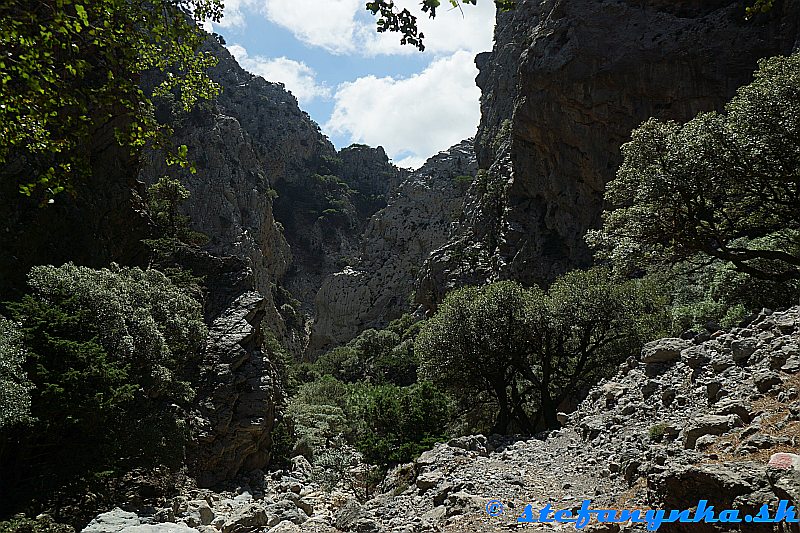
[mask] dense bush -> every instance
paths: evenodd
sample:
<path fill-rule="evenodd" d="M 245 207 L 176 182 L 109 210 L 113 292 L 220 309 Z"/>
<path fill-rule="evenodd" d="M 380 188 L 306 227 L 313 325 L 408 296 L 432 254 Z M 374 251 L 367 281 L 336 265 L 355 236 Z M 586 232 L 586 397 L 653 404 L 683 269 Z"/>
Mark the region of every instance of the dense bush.
<path fill-rule="evenodd" d="M 420 383 L 405 387 L 390 384 L 374 385 L 367 383 L 343 383 L 330 376 L 325 376 L 317 380 L 303 385 L 290 403 L 287 413 L 292 422 L 296 438 L 295 453 L 302 453 L 313 459 L 340 437 L 359 451 L 367 462 L 383 466 L 409 461 L 432 444 L 445 438 L 450 414 L 448 398 L 430 383 Z"/>
<path fill-rule="evenodd" d="M 386 465 L 408 462 L 435 443 L 445 440 L 450 419 L 449 401 L 443 392 L 428 382 L 422 382 L 406 387 L 399 387 L 395 385 L 383 385 L 375 386 L 364 384 L 352 386 L 345 411 L 350 425 L 350 439 L 367 460 L 374 464 Z"/>
<path fill-rule="evenodd" d="M 417 381 L 418 360 L 414 353 L 413 340 L 421 326 L 420 322 L 411 315 L 406 315 L 393 321 L 383 330 L 368 329 L 344 346 L 335 348 L 324 354 L 312 365 L 299 367 L 295 370 L 303 372 L 308 376 L 305 381 L 327 375 L 347 383 L 365 381 L 375 384 L 393 384 L 401 386 L 411 385 Z"/>
<path fill-rule="evenodd" d="M 673 324 L 673 334 L 689 329 L 700 330 L 710 324 L 726 327 L 733 327 L 753 312 L 763 307 L 778 308 L 788 307 L 800 303 L 800 279 L 783 283 L 759 279 L 737 270 L 733 264 L 720 261 L 708 261 L 703 262 L 693 261 L 681 262 L 669 271 L 652 275 L 660 279 L 664 285 L 671 288 L 671 309 Z"/>
<path fill-rule="evenodd" d="M 71 525 L 57 523 L 49 516 L 44 514 L 32 519 L 28 518 L 23 515 L 18 515 L 7 521 L 0 522 L 0 533 L 75 533 L 75 529 Z"/>
<path fill-rule="evenodd" d="M 21 340 L 21 334 L 12 322 L 0 316 L 0 431 L 18 424 L 29 421 L 31 402 L 30 391 L 32 387 L 23 368 L 25 353 Z"/>
<path fill-rule="evenodd" d="M 33 385 L 30 408 L 32 419 L 26 426 L 0 432 L 3 470 L 1 480 L 17 490 L 2 489 L 2 494 L 11 494 L 0 505 L 12 507 L 14 502 L 33 495 L 40 501 L 63 489 L 85 494 L 88 488 L 138 467 L 180 466 L 188 433 L 181 410 L 192 397 L 191 368 L 206 333 L 199 303 L 174 286 L 165 275 L 157 271 L 115 267 L 98 270 L 68 264 L 61 267 L 35 267 L 29 275 L 30 294 L 7 307 L 18 324 L 27 353 L 23 367 Z"/>

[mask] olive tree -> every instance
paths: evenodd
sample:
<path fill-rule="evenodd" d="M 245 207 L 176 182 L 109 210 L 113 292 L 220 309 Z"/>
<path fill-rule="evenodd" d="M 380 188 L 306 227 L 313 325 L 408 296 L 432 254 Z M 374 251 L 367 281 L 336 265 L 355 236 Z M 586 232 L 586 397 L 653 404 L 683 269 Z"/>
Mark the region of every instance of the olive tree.
<path fill-rule="evenodd" d="M 700 254 L 731 263 L 740 271 L 761 279 L 783 282 L 800 278 L 800 53 L 787 57 L 776 57 L 762 61 L 752 83 L 742 88 L 726 107 L 726 113 L 703 113 L 684 124 L 650 119 L 633 132 L 631 141 L 622 147 L 624 160 L 616 176 L 607 186 L 606 199 L 611 208 L 603 214 L 603 228 L 588 234 L 588 242 L 599 250 L 600 255 L 629 270 L 660 262 L 676 263 Z"/>
<path fill-rule="evenodd" d="M 8 497 L 3 507 L 10 509 L 34 497 L 43 501 L 70 485 L 73 492 L 86 493 L 89 487 L 137 468 L 181 467 L 190 433 L 189 425 L 198 363 L 206 333 L 201 304 L 158 271 L 115 266 L 99 270 L 68 264 L 59 267 L 47 266 L 34 267 L 29 276 L 30 293 L 17 302 L 7 304 L 8 311 L 18 326 L 12 328 L 0 319 L 0 384 L 5 390 L 9 369 L 16 389 L 9 389 L 20 414 L 29 409 L 30 423 L 12 427 L 0 422 L 0 491 Z M 8 390 L 0 394 L 4 405 Z"/>
<path fill-rule="evenodd" d="M 420 375 L 446 389 L 464 404 L 476 405 L 487 397 L 496 408 L 493 431 L 504 433 L 511 429 L 531 433 L 542 427 L 558 428 L 556 416 L 559 406 L 566 400 L 577 397 L 600 378 L 609 375 L 621 361 L 637 352 L 645 340 L 654 336 L 663 322 L 664 312 L 663 299 L 653 286 L 642 280 L 615 281 L 607 269 L 597 268 L 587 271 L 574 271 L 560 278 L 546 291 L 536 287 L 525 288 L 513 281 L 502 281 L 482 287 L 466 287 L 449 293 L 434 316 L 424 325 L 414 347 L 420 358 Z"/>

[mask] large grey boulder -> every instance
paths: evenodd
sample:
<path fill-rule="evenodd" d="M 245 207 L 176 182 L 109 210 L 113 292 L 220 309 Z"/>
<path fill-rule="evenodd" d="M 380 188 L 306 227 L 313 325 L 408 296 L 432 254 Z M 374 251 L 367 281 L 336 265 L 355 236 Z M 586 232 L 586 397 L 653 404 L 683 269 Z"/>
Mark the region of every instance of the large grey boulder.
<path fill-rule="evenodd" d="M 696 443 L 699 438 L 705 435 L 722 435 L 728 432 L 732 429 L 743 425 L 741 418 L 734 414 L 728 415 L 704 415 L 698 416 L 691 420 L 688 425 L 683 431 L 683 436 L 684 448 L 689 449 L 694 448 Z"/>
<path fill-rule="evenodd" d="M 126 528 L 140 525 L 141 521 L 136 513 L 124 511 L 121 509 L 117 508 L 113 510 L 102 514 L 93 519 L 83 530 L 82 533 L 120 533 Z"/>
<path fill-rule="evenodd" d="M 150 523 L 142 519 L 135 513 L 131 512 L 127 512 L 118 508 L 106 513 L 101 514 L 90 522 L 82 531 L 82 533 L 199 533 L 197 529 L 192 528 L 182 523 L 174 523 L 170 522 L 158 523 Z"/>
<path fill-rule="evenodd" d="M 641 361 L 645 363 L 659 363 L 670 362 L 680 360 L 682 351 L 691 346 L 691 341 L 677 338 L 666 338 L 646 343 L 642 350 L 641 357 Z"/>
<path fill-rule="evenodd" d="M 264 507 L 259 504 L 254 503 L 237 508 L 225 521 L 222 527 L 222 533 L 234 533 L 240 530 L 251 530 L 269 525 L 270 517 Z"/>

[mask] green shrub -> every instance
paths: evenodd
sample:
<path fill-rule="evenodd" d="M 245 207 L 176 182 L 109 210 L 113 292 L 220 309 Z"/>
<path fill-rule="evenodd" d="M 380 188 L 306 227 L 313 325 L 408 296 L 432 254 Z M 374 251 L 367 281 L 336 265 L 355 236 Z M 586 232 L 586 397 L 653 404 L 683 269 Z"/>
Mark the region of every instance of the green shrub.
<path fill-rule="evenodd" d="M 294 437 L 293 454 L 302 454 L 312 461 L 317 453 L 324 448 L 330 440 L 344 432 L 346 418 L 344 409 L 348 392 L 347 386 L 330 376 L 324 376 L 318 380 L 301 386 L 296 396 L 290 401 L 286 410 L 287 427 L 291 428 Z"/>
<path fill-rule="evenodd" d="M 55 522 L 49 515 L 41 515 L 34 519 L 27 518 L 23 515 L 18 515 L 7 521 L 0 522 L 0 533 L 75 533 L 75 529 L 72 526 Z"/>
<path fill-rule="evenodd" d="M 407 387 L 392 385 L 373 385 L 366 383 L 345 384 L 328 375 L 317 381 L 303 385 L 290 403 L 287 412 L 292 424 L 296 441 L 295 453 L 301 453 L 313 459 L 329 446 L 337 437 L 342 437 L 371 463 L 383 466 L 409 461 L 436 442 L 445 438 L 450 413 L 448 397 L 429 383 L 422 383 Z"/>
<path fill-rule="evenodd" d="M 655 441 L 659 441 L 663 438 L 666 433 L 668 426 L 667 424 L 660 423 L 654 425 L 649 428 L 648 433 L 649 439 Z"/>
<path fill-rule="evenodd" d="M 473 181 L 475 177 L 468 175 L 460 175 L 453 177 L 453 181 L 460 187 L 468 187 Z"/>
<path fill-rule="evenodd" d="M 415 383 L 418 361 L 414 354 L 413 341 L 420 328 L 419 322 L 410 315 L 405 315 L 391 323 L 385 330 L 368 329 L 344 346 L 335 348 L 324 354 L 309 368 L 305 369 L 308 376 L 329 375 L 343 382 L 350 383 L 365 381 L 375 384 L 392 384 L 407 386 Z"/>
<path fill-rule="evenodd" d="M 430 383 L 424 382 L 407 387 L 392 385 L 375 386 L 366 384 L 352 385 L 346 408 L 347 417 L 350 424 L 349 439 L 369 462 L 386 466 L 410 461 L 435 443 L 446 439 L 450 414 L 448 397 Z"/>
<path fill-rule="evenodd" d="M 450 392 L 464 406 L 474 410 L 491 399 L 496 413 L 493 430 L 503 434 L 511 428 L 530 434 L 543 427 L 550 428 L 558 427 L 557 410 L 564 400 L 578 397 L 581 391 L 614 372 L 621 361 L 638 352 L 644 342 L 656 337 L 666 323 L 665 298 L 654 284 L 640 280 L 628 281 L 615 279 L 607 269 L 595 268 L 588 271 L 573 271 L 559 278 L 546 292 L 536 287 L 525 288 L 512 281 L 497 282 L 483 287 L 468 287 L 450 292 L 433 318 L 429 319 L 416 339 L 415 349 L 420 359 L 420 375 Z"/>
<path fill-rule="evenodd" d="M 30 393 L 32 386 L 22 366 L 25 360 L 25 352 L 21 340 L 21 334 L 12 322 L 0 316 L 0 430 L 22 423 L 30 422 L 31 397 Z"/>
<path fill-rule="evenodd" d="M 116 267 L 98 270 L 68 264 L 61 267 L 35 267 L 29 275 L 30 293 L 18 302 L 7 304 L 12 316 L 18 323 L 27 354 L 23 367 L 34 387 L 31 393 L 31 415 L 35 420 L 22 429 L 0 432 L 2 480 L 22 479 L 10 499 L 19 502 L 32 495 L 44 501 L 48 496 L 67 487 L 76 494 L 87 492 L 87 486 L 105 482 L 135 468 L 178 467 L 183 461 L 185 444 L 189 436 L 183 413 L 194 393 L 191 387 L 192 367 L 206 334 L 200 304 L 174 285 L 166 276 L 158 271 Z"/>
<path fill-rule="evenodd" d="M 333 349 L 319 357 L 314 366 L 320 375 L 329 375 L 342 382 L 351 383 L 364 379 L 366 372 L 366 366 L 363 353 L 350 345 L 339 347 Z"/>
<path fill-rule="evenodd" d="M 404 315 L 382 330 L 366 330 L 346 345 L 330 350 L 313 363 L 291 364 L 289 381 L 298 387 L 281 420 L 276 460 L 285 462 L 290 454 L 302 454 L 312 459 L 323 453 L 339 438 L 359 452 L 364 460 L 383 467 L 410 460 L 433 443 L 445 438 L 449 424 L 451 408 L 449 398 L 430 383 L 417 383 L 418 362 L 414 350 L 414 340 L 421 327 L 418 319 L 410 315 Z"/>
<path fill-rule="evenodd" d="M 371 499 L 384 476 L 384 471 L 372 465 L 365 463 L 363 455 L 341 438 L 337 437 L 331 440 L 326 447 L 315 460 L 313 475 L 315 480 L 325 489 L 331 491 L 338 487 L 344 488 L 355 495 L 358 500 L 365 502 Z"/>

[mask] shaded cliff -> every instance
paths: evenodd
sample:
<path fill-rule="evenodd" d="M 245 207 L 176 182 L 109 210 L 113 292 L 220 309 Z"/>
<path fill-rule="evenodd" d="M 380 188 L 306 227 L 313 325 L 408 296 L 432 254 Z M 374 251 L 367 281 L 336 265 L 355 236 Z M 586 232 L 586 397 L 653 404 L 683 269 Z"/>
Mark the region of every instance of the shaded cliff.
<path fill-rule="evenodd" d="M 605 184 L 614 176 L 621 159 L 619 147 L 630 137 L 630 131 L 650 116 L 685 121 L 701 111 L 720 110 L 737 88 L 750 80 L 759 58 L 791 52 L 797 45 L 800 4 L 793 0 L 777 2 L 771 14 L 746 22 L 742 2 L 727 0 L 708 2 L 667 2 L 660 0 L 582 2 L 522 0 L 515 11 L 499 15 L 493 51 L 476 57 L 480 72 L 477 81 L 482 90 L 482 118 L 475 144 L 479 167 L 486 170 L 496 186 L 488 192 L 473 188 L 466 203 L 476 206 L 445 249 L 433 253 L 421 276 L 421 302 L 433 306 L 450 287 L 467 282 L 507 277 L 527 283 L 547 283 L 568 269 L 589 264 L 592 257 L 582 238 L 587 229 L 599 225 Z M 466 254 L 472 258 L 467 262 L 457 259 Z"/>
<path fill-rule="evenodd" d="M 152 236 L 153 228 L 142 198 L 144 191 L 136 179 L 136 163 L 129 149 L 120 146 L 114 139 L 114 127 L 123 125 L 119 123 L 97 127 L 93 134 L 91 145 L 84 148 L 91 154 L 91 175 L 75 183 L 73 191 L 59 194 L 52 204 L 41 206 L 33 199 L 23 196 L 19 191 L 20 176 L 29 175 L 30 170 L 22 157 L 5 166 L 0 166 L 0 302 L 18 297 L 26 289 L 26 278 L 31 267 L 43 264 L 61 265 L 69 261 L 93 267 L 107 266 L 111 261 L 132 265 L 146 265 L 148 252 L 140 240 Z"/>

